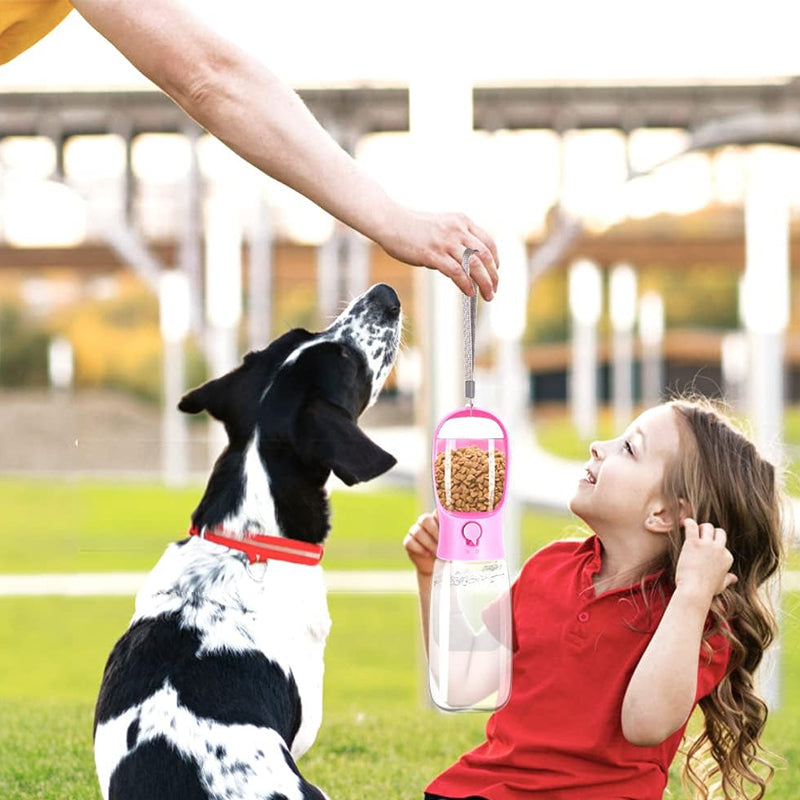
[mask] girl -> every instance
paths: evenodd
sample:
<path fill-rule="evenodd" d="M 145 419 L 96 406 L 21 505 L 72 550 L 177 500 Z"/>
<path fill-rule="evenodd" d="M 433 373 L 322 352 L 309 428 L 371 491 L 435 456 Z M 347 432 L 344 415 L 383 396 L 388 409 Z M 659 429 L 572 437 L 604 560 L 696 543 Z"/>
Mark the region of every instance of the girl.
<path fill-rule="evenodd" d="M 780 565 L 782 547 L 781 498 L 774 467 L 760 457 L 754 446 L 706 402 L 673 401 L 646 411 L 617 439 L 591 444 L 589 462 L 568 506 L 594 533 L 585 540 L 555 542 L 528 559 L 512 589 L 514 642 L 512 691 L 509 703 L 489 718 L 485 741 L 429 784 L 425 799 L 515 800 L 534 797 L 550 800 L 660 800 L 668 781 L 668 770 L 696 703 L 704 710 L 704 730 L 688 749 L 684 774 L 705 799 L 713 783 L 720 785 L 726 800 L 743 797 L 761 798 L 774 770 L 760 755 L 759 741 L 768 711 L 754 689 L 754 673 L 775 633 L 776 619 L 758 590 Z M 410 530 L 403 543 L 417 571 L 426 643 L 432 569 L 439 535 L 436 515 L 423 515 Z M 708 750 L 715 762 L 703 771 L 698 756 Z"/>

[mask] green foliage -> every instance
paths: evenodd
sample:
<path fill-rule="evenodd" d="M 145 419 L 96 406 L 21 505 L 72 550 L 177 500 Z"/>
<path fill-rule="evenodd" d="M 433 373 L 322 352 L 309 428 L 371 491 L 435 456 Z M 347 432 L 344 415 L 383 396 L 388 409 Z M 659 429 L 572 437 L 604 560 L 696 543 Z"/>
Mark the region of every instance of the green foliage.
<path fill-rule="evenodd" d="M 48 385 L 48 336 L 46 331 L 34 322 L 26 318 L 19 306 L 6 302 L 0 306 L 0 386 L 13 387 L 43 387 Z"/>

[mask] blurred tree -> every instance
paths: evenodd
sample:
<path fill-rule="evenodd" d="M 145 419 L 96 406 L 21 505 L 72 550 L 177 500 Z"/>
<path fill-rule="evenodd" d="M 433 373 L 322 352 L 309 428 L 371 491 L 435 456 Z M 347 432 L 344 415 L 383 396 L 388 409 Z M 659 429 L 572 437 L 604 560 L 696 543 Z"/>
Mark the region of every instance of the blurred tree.
<path fill-rule="evenodd" d="M 48 382 L 48 335 L 45 329 L 33 322 L 25 316 L 20 305 L 5 300 L 0 307 L 0 386 L 9 387 L 45 387 Z"/>

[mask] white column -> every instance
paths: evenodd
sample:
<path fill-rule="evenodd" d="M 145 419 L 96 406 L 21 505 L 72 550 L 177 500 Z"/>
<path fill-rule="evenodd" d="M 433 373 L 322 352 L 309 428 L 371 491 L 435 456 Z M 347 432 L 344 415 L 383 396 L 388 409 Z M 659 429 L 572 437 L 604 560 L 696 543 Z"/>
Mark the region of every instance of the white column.
<path fill-rule="evenodd" d="M 620 264 L 612 270 L 609 283 L 610 307 L 610 314 L 612 330 L 612 398 L 614 414 L 615 431 L 620 432 L 626 428 L 633 416 L 633 330 L 637 313 L 637 279 L 633 268 L 626 264 Z"/>
<path fill-rule="evenodd" d="M 206 333 L 206 350 L 210 377 L 219 377 L 237 366 L 239 362 L 238 329 L 242 314 L 242 220 L 235 194 L 232 189 L 223 185 L 216 185 L 206 200 L 205 304 L 207 324 Z M 212 420 L 209 432 L 209 456 L 212 463 L 227 443 L 223 426 Z"/>
<path fill-rule="evenodd" d="M 580 260 L 571 265 L 569 276 L 569 301 L 572 323 L 572 356 L 570 369 L 569 392 L 573 423 L 582 439 L 589 440 L 595 436 L 597 424 L 597 341 L 596 327 L 601 314 L 602 298 L 602 281 L 600 271 L 592 261 Z"/>
<path fill-rule="evenodd" d="M 273 237 L 270 207 L 260 192 L 255 200 L 253 214 L 247 229 L 248 253 L 247 331 L 248 349 L 253 350 L 263 349 L 268 345 L 271 337 L 272 317 L 273 257 Z"/>
<path fill-rule="evenodd" d="M 781 465 L 784 381 L 784 337 L 789 318 L 789 207 L 780 151 L 765 146 L 751 149 L 745 205 L 745 230 L 746 264 L 744 277 L 740 285 L 740 312 L 747 332 L 750 352 L 750 412 L 757 441 L 762 453 L 777 465 Z M 775 709 L 780 705 L 781 689 L 780 636 L 766 653 L 758 675 L 763 695 L 770 708 Z M 774 581 L 769 589 L 775 606 L 779 608 L 780 596 L 778 583 Z"/>
<path fill-rule="evenodd" d="M 160 327 L 163 345 L 162 374 L 163 395 L 162 416 L 162 481 L 169 486 L 184 486 L 188 479 L 188 435 L 185 415 L 176 408 L 185 388 L 185 341 L 190 328 L 191 316 L 190 285 L 186 275 L 179 271 L 161 273 L 159 284 L 159 299 Z"/>
<path fill-rule="evenodd" d="M 68 390 L 72 388 L 74 379 L 74 354 L 72 344 L 67 338 L 59 336 L 51 340 L 48 347 L 48 375 L 51 388 L 58 390 Z"/>
<path fill-rule="evenodd" d="M 428 24 L 420 31 L 421 38 L 415 51 L 415 71 L 409 86 L 409 108 L 410 128 L 419 194 L 413 201 L 420 207 L 438 211 L 463 208 L 465 188 L 469 182 L 469 163 L 465 155 L 472 129 L 472 83 L 467 62 L 456 53 L 451 57 L 442 57 L 442 36 L 446 30 L 450 41 L 459 41 L 446 9 L 430 4 Z M 420 339 L 423 349 L 423 389 L 416 416 L 423 423 L 427 442 L 431 441 L 436 423 L 446 413 L 464 404 L 461 293 L 450 280 L 437 271 L 419 270 L 416 279 L 417 307 L 420 311 Z M 427 508 L 433 503 L 430 473 L 426 469 L 420 477 L 420 493 Z"/>
<path fill-rule="evenodd" d="M 724 335 L 721 344 L 721 364 L 723 383 L 723 394 L 726 404 L 732 408 L 744 411 L 747 381 L 749 376 L 748 347 L 747 336 L 741 331 L 735 331 Z"/>
<path fill-rule="evenodd" d="M 663 299 L 658 293 L 650 291 L 643 294 L 639 304 L 639 332 L 642 355 L 641 392 L 643 406 L 651 407 L 660 401 L 664 383 L 663 366 L 663 343 L 665 324 Z"/>
<path fill-rule="evenodd" d="M 528 377 L 523 358 L 522 341 L 526 325 L 528 288 L 528 263 L 524 236 L 514 232 L 496 236 L 497 247 L 502 254 L 502 276 L 497 293 L 489 307 L 491 328 L 498 341 L 495 384 L 499 387 L 497 412 L 509 431 L 511 453 L 510 470 L 511 479 L 504 508 L 504 539 L 506 558 L 511 575 L 516 575 L 521 565 L 521 504 L 516 489 L 526 478 L 520 470 L 525 461 L 524 453 L 533 448 L 528 419 Z"/>
<path fill-rule="evenodd" d="M 321 326 L 325 327 L 332 322 L 340 310 L 340 280 L 343 231 L 340 223 L 336 223 L 333 231 L 329 237 L 317 246 L 317 294 L 318 310 Z"/>
<path fill-rule="evenodd" d="M 369 240 L 355 230 L 349 229 L 346 233 L 346 251 L 347 255 L 346 272 L 346 293 L 348 302 L 362 293 L 369 287 L 370 271 L 371 248 Z"/>

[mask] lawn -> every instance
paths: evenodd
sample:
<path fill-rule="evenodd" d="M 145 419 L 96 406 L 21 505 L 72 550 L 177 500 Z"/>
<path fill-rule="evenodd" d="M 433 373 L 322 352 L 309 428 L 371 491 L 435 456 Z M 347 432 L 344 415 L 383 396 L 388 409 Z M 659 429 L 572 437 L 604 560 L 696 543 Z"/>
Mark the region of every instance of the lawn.
<path fill-rule="evenodd" d="M 0 573 L 90 572 L 120 570 L 150 570 L 168 543 L 186 536 L 191 514 L 202 493 L 202 486 L 176 490 L 153 484 L 128 484 L 79 481 L 27 481 L 0 479 Z M 409 566 L 401 544 L 403 536 L 422 510 L 414 493 L 407 490 L 385 490 L 377 494 L 357 491 L 334 492 L 332 498 L 333 523 L 324 563 L 327 569 L 401 569 Z M 528 553 L 563 534 L 565 526 L 575 525 L 570 517 L 556 513 L 525 514 L 522 525 L 522 553 Z"/>
<path fill-rule="evenodd" d="M 325 720 L 316 745 L 300 764 L 305 773 L 335 798 L 419 798 L 426 781 L 481 738 L 486 715 L 444 715 L 427 706 L 415 598 L 410 595 L 333 595 L 329 600 L 334 623 L 326 659 Z M 0 598 L 0 799 L 14 800 L 98 800 L 91 744 L 93 704 L 107 653 L 126 626 L 134 605 L 132 598 Z M 79 571 L 150 568 L 166 543 L 182 535 L 201 488 L 174 491 L 155 486 L 0 480 L 0 504 L 4 510 L 0 542 L 0 572 Z M 328 568 L 408 568 L 400 541 L 419 510 L 411 492 L 389 491 L 378 494 L 343 492 L 333 495 L 334 529 L 325 558 Z M 767 743 L 787 761 L 768 796 L 774 800 L 800 800 L 800 594 L 785 596 L 784 703 L 768 725 Z M 527 513 L 523 523 L 523 552 L 528 552 L 562 534 L 571 521 L 562 515 Z M 684 798 L 673 780 L 673 798 Z"/>
<path fill-rule="evenodd" d="M 304 773 L 336 798 L 365 800 L 377 797 L 420 798 L 424 782 L 481 739 L 485 715 L 447 716 L 429 708 L 424 701 L 423 676 L 415 597 L 408 595 L 334 595 L 330 599 L 333 626 L 326 659 L 325 719 L 315 748 L 300 762 Z M 0 600 L 0 796 L 5 800 L 98 800 L 91 745 L 92 707 L 104 662 L 112 643 L 125 627 L 132 609 L 131 598 L 27 598 Z M 778 800 L 799 800 L 800 790 L 800 595 L 788 596 L 785 648 L 785 707 L 769 721 L 767 741 L 789 764 L 775 780 L 768 797 Z"/>

